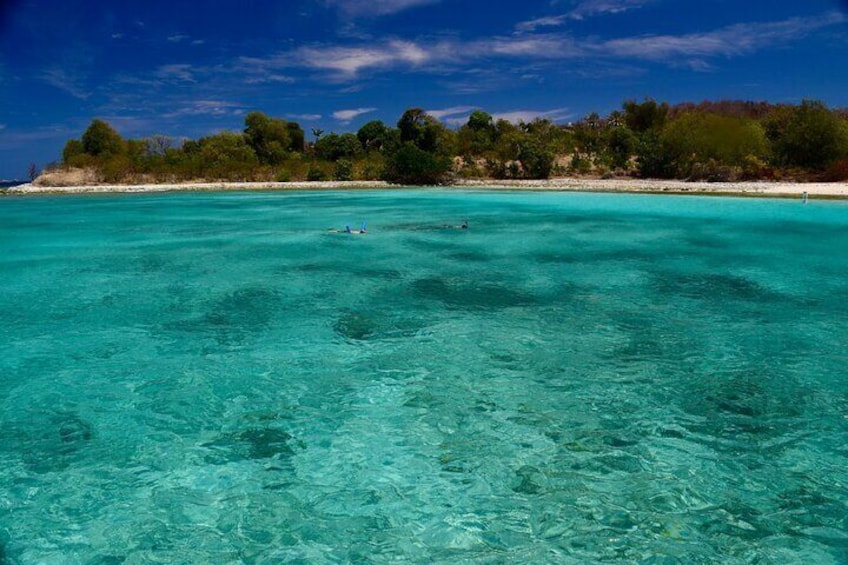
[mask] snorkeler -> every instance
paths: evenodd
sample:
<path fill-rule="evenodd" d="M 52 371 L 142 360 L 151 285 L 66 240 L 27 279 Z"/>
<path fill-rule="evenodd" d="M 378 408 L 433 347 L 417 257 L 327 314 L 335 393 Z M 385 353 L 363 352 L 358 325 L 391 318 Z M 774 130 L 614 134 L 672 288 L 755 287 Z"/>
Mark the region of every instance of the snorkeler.
<path fill-rule="evenodd" d="M 366 222 L 363 222 L 359 230 L 355 230 L 351 229 L 350 225 L 345 225 L 344 229 L 340 230 L 335 228 L 331 228 L 327 231 L 330 233 L 342 233 L 354 235 L 362 234 L 366 234 Z"/>

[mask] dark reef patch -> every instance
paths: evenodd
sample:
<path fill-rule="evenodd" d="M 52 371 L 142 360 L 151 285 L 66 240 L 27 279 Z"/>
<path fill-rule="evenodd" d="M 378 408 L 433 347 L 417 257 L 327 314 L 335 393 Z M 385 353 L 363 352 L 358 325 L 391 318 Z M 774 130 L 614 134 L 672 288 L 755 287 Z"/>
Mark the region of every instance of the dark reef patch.
<path fill-rule="evenodd" d="M 292 456 L 295 452 L 291 444 L 292 436 L 285 431 L 277 428 L 250 428 L 243 430 L 226 434 L 213 441 L 202 444 L 202 447 L 209 449 L 209 453 L 205 458 L 206 462 L 212 464 L 223 464 L 248 460 L 281 459 L 286 459 Z"/>
<path fill-rule="evenodd" d="M 32 472 L 41 474 L 65 470 L 80 459 L 87 448 L 95 438 L 94 428 L 90 423 L 74 412 L 56 412 L 48 414 L 31 415 L 23 422 L 5 422 L 3 436 L 8 438 L 8 442 L 20 453 L 24 466 Z"/>
<path fill-rule="evenodd" d="M 523 307 L 535 305 L 539 303 L 538 297 L 532 294 L 511 288 L 505 285 L 486 281 L 471 281 L 453 278 L 428 277 L 416 280 L 411 285 L 412 294 L 420 298 L 439 301 L 449 308 L 476 310 L 495 310 L 513 307 Z"/>
<path fill-rule="evenodd" d="M 267 328 L 275 318 L 275 313 L 280 303 L 280 296 L 275 290 L 259 287 L 245 287 L 211 301 L 207 306 L 207 312 L 201 316 L 163 324 L 164 330 L 171 331 L 204 334 L 210 334 L 219 344 L 227 346 L 242 345 Z"/>
<path fill-rule="evenodd" d="M 368 311 L 344 310 L 332 326 L 335 333 L 347 340 L 358 341 L 404 337 L 413 337 L 425 327 L 421 320 L 414 320 L 393 317 L 390 313 L 383 311 Z"/>
<path fill-rule="evenodd" d="M 679 295 L 689 298 L 710 301 L 724 302 L 728 300 L 751 302 L 772 302 L 786 298 L 779 293 L 745 277 L 726 274 L 707 273 L 687 275 L 681 274 L 665 273 L 656 280 L 657 291 L 663 295 Z"/>

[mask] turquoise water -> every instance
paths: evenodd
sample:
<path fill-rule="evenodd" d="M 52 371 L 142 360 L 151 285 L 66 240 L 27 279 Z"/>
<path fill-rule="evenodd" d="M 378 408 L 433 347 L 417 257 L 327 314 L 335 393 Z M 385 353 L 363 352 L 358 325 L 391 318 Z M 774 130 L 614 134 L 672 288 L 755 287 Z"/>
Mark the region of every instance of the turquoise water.
<path fill-rule="evenodd" d="M 847 563 L 848 554 L 848 204 L 836 203 L 656 196 L 421 191 L 174 194 L 0 199 L 0 556 L 0 563 L 94 564 L 201 563 Z M 330 234 L 326 228 L 358 225 L 367 219 L 367 235 Z M 469 218 L 470 230 L 441 229 Z"/>

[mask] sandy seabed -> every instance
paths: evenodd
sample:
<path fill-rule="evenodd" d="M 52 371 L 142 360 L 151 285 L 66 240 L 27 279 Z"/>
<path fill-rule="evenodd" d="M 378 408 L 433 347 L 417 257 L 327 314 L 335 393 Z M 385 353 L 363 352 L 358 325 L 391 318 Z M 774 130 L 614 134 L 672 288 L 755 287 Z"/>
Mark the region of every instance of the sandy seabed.
<path fill-rule="evenodd" d="M 475 188 L 491 190 L 531 190 L 646 193 L 779 197 L 800 198 L 806 192 L 810 198 L 820 197 L 848 199 L 848 183 L 730 182 L 720 183 L 694 182 L 642 179 L 600 179 L 556 178 L 544 180 L 462 180 L 443 188 Z M 99 184 L 72 186 L 42 186 L 30 183 L 9 188 L 6 194 L 73 194 L 96 193 L 145 193 L 179 191 L 251 191 L 381 189 L 401 188 L 381 181 L 333 181 L 329 182 L 234 182 L 120 185 Z"/>

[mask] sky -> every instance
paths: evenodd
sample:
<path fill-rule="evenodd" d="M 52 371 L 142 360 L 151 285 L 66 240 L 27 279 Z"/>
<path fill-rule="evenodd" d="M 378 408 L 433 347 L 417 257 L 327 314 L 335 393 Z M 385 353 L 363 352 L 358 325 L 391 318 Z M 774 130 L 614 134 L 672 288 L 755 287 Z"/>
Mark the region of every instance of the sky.
<path fill-rule="evenodd" d="M 301 124 L 310 139 L 312 127 L 342 134 L 378 118 L 393 126 L 405 109 L 420 106 L 452 128 L 461 125 L 475 108 L 512 121 L 545 117 L 559 124 L 578 120 L 593 110 L 604 116 L 627 100 L 651 98 L 672 103 L 725 99 L 796 103 L 806 98 L 821 100 L 833 107 L 848 107 L 848 0 L 491 0 L 208 0 L 202 1 L 0 0 L 0 179 L 25 178 L 30 162 L 40 167 L 59 159 L 66 140 L 80 137 L 93 118 L 105 119 L 127 139 L 159 135 L 195 138 L 225 130 L 242 131 L 246 113 L 255 110 Z"/>

